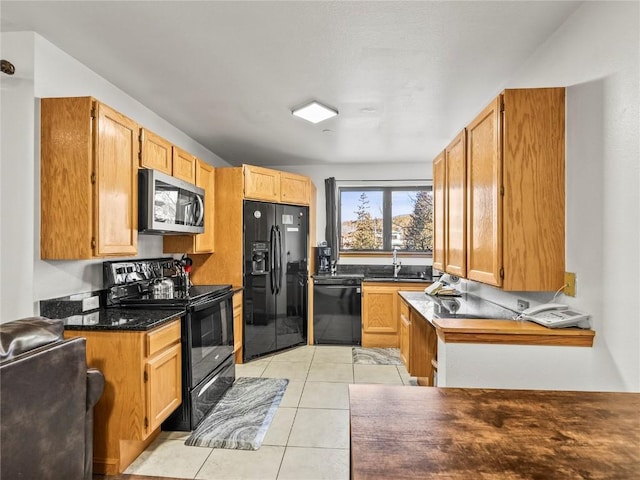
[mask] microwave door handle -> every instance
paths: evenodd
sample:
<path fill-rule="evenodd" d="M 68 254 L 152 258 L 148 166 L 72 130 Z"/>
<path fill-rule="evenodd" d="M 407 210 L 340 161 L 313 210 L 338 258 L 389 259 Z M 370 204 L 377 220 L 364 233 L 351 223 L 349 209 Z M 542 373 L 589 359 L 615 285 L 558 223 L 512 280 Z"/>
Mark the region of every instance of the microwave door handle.
<path fill-rule="evenodd" d="M 196 194 L 195 196 L 197 208 L 194 211 L 194 218 L 197 214 L 197 217 L 194 224 L 196 226 L 200 226 L 203 224 L 204 210 L 204 204 L 202 199 L 201 196 Z"/>

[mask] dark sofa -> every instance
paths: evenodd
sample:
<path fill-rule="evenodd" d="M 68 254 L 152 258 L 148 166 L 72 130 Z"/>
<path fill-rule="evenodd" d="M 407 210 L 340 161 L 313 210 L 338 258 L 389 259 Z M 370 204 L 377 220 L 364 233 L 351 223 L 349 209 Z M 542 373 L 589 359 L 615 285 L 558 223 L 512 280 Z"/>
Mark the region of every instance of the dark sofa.
<path fill-rule="evenodd" d="M 36 317 L 0 324 L 0 461 L 0 478 L 13 480 L 24 479 L 79 479 L 92 480 L 93 407 L 103 393 L 104 377 L 100 371 L 87 368 L 85 338 L 63 339 L 63 321 Z"/>

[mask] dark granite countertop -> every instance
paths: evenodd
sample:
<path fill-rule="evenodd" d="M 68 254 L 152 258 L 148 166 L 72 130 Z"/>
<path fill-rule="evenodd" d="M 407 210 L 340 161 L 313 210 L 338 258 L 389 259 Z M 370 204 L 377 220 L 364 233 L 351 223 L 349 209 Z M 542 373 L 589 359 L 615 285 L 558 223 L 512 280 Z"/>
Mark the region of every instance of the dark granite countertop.
<path fill-rule="evenodd" d="M 70 316 L 62 319 L 67 330 L 84 330 L 145 331 L 150 330 L 174 319 L 179 318 L 185 314 L 184 308 L 161 309 L 152 309 L 138 308 L 134 309 L 116 308 L 104 308 L 95 311 L 77 315 Z"/>
<path fill-rule="evenodd" d="M 412 276 L 399 276 L 397 277 L 381 275 L 364 274 L 360 273 L 345 273 L 327 274 L 321 273 L 323 274 L 316 274 L 312 275 L 312 278 L 317 279 L 329 279 L 333 278 L 338 279 L 358 279 L 364 282 L 375 282 L 382 283 L 386 282 L 399 283 L 421 283 L 428 284 L 433 282 L 432 278 L 418 275 Z"/>
<path fill-rule="evenodd" d="M 409 283 L 432 283 L 433 281 L 431 277 L 408 276 L 388 277 L 368 276 L 364 276 L 364 281 L 369 282 L 386 282 Z"/>

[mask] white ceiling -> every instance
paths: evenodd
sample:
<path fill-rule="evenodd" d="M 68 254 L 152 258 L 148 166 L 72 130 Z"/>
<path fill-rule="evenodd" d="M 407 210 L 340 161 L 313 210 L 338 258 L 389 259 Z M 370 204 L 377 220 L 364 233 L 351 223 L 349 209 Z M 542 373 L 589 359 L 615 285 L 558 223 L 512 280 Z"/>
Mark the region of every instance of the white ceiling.
<path fill-rule="evenodd" d="M 379 162 L 421 162 L 432 159 L 465 124 L 500 91 L 525 60 L 566 20 L 581 2 L 537 1 L 378 1 L 223 2 L 217 1 L 1 1 L 1 31 L 35 31 L 101 75 L 231 164 L 283 165 Z M 313 125 L 291 115 L 290 109 L 314 98 L 340 111 L 338 117 Z"/>

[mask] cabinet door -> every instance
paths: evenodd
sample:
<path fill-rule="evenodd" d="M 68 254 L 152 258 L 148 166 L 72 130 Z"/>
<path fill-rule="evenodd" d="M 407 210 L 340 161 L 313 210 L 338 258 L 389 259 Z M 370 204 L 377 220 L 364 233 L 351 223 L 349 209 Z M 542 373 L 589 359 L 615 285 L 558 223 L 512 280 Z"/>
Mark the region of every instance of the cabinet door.
<path fill-rule="evenodd" d="M 41 116 L 40 189 L 40 211 L 41 215 L 40 254 L 42 259 L 88 259 L 93 257 L 95 249 L 92 245 L 95 240 L 93 221 L 94 215 L 93 195 L 96 187 L 90 181 L 94 173 L 94 146 L 95 121 L 92 114 L 95 102 L 90 96 L 79 98 L 43 98 L 40 103 Z"/>
<path fill-rule="evenodd" d="M 433 385 L 434 369 L 433 365 L 437 356 L 437 334 L 432 324 L 412 309 L 410 313 L 411 330 L 410 335 L 411 344 L 410 371 L 412 376 L 420 377 L 419 385 Z"/>
<path fill-rule="evenodd" d="M 453 275 L 466 277 L 466 158 L 465 131 L 462 131 L 449 145 L 445 150 L 446 202 L 446 218 L 445 222 L 447 233 L 445 239 L 445 271 Z"/>
<path fill-rule="evenodd" d="M 181 403 L 181 347 L 179 343 L 148 359 L 145 367 L 146 381 L 146 414 L 145 431 L 147 435 L 154 431 Z"/>
<path fill-rule="evenodd" d="M 242 353 L 243 341 L 243 319 L 242 314 L 243 294 L 242 292 L 238 292 L 233 295 L 233 317 L 234 339 L 234 348 L 236 363 L 242 363 L 243 359 Z"/>
<path fill-rule="evenodd" d="M 393 287 L 369 287 L 363 293 L 363 310 L 364 314 L 363 321 L 363 333 L 377 333 L 398 334 L 397 299 L 397 288 Z"/>
<path fill-rule="evenodd" d="M 409 307 L 405 301 L 400 300 L 400 356 L 408 372 L 411 373 L 410 368 L 410 360 L 411 356 L 410 345 L 410 329 L 411 325 L 410 320 Z"/>
<path fill-rule="evenodd" d="M 173 152 L 171 143 L 159 136 L 148 130 L 141 129 L 141 149 L 140 166 L 146 168 L 158 170 L 169 175 L 173 174 L 172 164 Z"/>
<path fill-rule="evenodd" d="M 446 185 L 445 152 L 443 151 L 433 160 L 433 194 L 434 204 L 433 208 L 434 228 L 433 251 L 433 268 L 443 272 L 446 260 L 445 255 L 446 229 L 445 219 L 446 217 L 446 193 L 445 195 Z"/>
<path fill-rule="evenodd" d="M 95 238 L 94 256 L 120 255 L 135 255 L 137 251 L 137 223 L 138 217 L 137 200 L 138 196 L 137 185 L 138 125 L 133 121 L 104 105 L 97 102 L 97 121 L 94 163 L 95 179 L 94 197 L 95 205 L 93 222 Z"/>
<path fill-rule="evenodd" d="M 280 202 L 280 172 L 273 170 L 259 167 L 244 165 L 244 194 L 245 198 L 275 202 Z"/>
<path fill-rule="evenodd" d="M 197 161 L 195 157 L 187 152 L 173 145 L 172 152 L 172 160 L 173 176 L 179 179 L 192 183 L 196 183 L 196 165 Z"/>
<path fill-rule="evenodd" d="M 285 172 L 281 172 L 280 176 L 281 198 L 281 202 L 286 203 L 309 205 L 309 191 L 310 181 L 308 177 Z"/>
<path fill-rule="evenodd" d="M 215 189 L 215 171 L 213 166 L 198 160 L 196 174 L 196 185 L 205 190 L 205 221 L 204 225 L 205 231 L 201 234 L 195 235 L 195 246 L 194 253 L 209 253 L 214 251 L 214 227 Z"/>
<path fill-rule="evenodd" d="M 467 157 L 468 161 L 467 172 L 468 228 L 467 250 L 468 254 L 467 276 L 469 279 L 497 286 L 501 285 L 500 271 L 502 267 L 502 204 L 500 194 L 502 183 L 502 165 L 500 111 L 501 95 L 479 114 L 467 128 Z"/>

